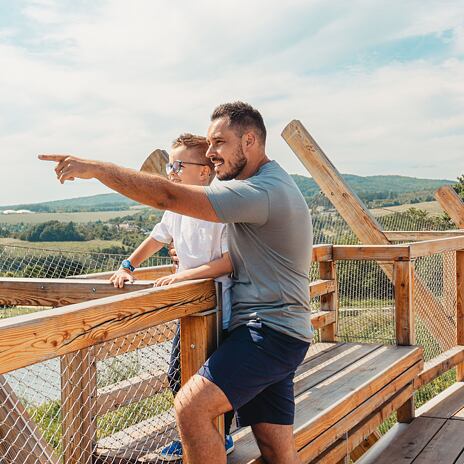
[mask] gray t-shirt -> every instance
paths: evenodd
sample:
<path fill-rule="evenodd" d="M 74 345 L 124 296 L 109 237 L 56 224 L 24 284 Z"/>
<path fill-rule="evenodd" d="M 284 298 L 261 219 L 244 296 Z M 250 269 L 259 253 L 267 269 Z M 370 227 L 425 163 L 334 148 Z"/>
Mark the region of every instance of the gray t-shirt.
<path fill-rule="evenodd" d="M 305 201 L 294 181 L 274 160 L 262 166 L 255 175 L 248 179 L 217 182 L 206 188 L 206 192 L 219 219 L 227 225 L 229 253 L 233 264 L 232 313 L 229 331 L 259 317 L 264 324 L 280 332 L 299 339 L 310 342 L 313 334 L 310 318 L 309 293 L 309 270 L 312 253 L 312 227 L 310 214 Z"/>

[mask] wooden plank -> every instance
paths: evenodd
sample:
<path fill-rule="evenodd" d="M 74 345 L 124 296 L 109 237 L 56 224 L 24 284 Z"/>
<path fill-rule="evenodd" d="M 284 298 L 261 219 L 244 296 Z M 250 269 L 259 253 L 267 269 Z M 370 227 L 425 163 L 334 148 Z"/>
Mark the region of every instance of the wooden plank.
<path fill-rule="evenodd" d="M 300 121 L 293 120 L 283 129 L 282 136 L 315 180 L 322 190 L 353 230 L 355 234 L 363 243 L 372 244 L 388 244 L 388 241 L 381 231 L 379 223 L 362 203 L 354 192 L 348 185 L 315 141 L 304 127 Z"/>
<path fill-rule="evenodd" d="M 127 353 L 153 345 L 167 342 L 173 339 L 176 330 L 177 322 L 170 322 L 158 325 L 149 329 L 121 337 L 99 344 L 95 345 L 95 354 L 97 361 Z"/>
<path fill-rule="evenodd" d="M 452 384 L 452 385 L 434 397 L 422 406 L 416 411 L 417 416 L 446 419 L 456 416 L 464 404 L 464 384 L 460 382 Z"/>
<path fill-rule="evenodd" d="M 411 345 L 415 343 L 414 304 L 414 284 L 413 263 L 410 261 L 399 261 L 394 263 L 395 293 L 395 309 L 396 339 L 398 345 Z M 415 409 L 413 395 L 402 407 L 397 410 L 397 418 L 399 423 L 406 423 L 411 421 L 414 417 Z"/>
<path fill-rule="evenodd" d="M 96 375 L 96 361 L 93 355 L 93 348 L 88 348 L 74 353 L 65 355 L 60 358 L 61 370 L 61 405 L 63 460 L 68 464 L 80 464 L 91 463 L 96 439 L 96 420 L 94 406 L 97 390 Z"/>
<path fill-rule="evenodd" d="M 411 393 L 411 385 L 402 388 L 392 397 L 390 401 L 377 410 L 372 412 L 362 420 L 344 437 L 340 439 L 315 459 L 312 461 L 312 464 L 334 464 L 339 462 L 348 455 L 367 437 L 376 431 L 377 427 L 388 418 Z M 299 454 L 302 458 L 304 455 L 304 449 Z M 307 463 L 307 459 L 302 459 L 302 463 Z M 310 450 L 310 445 L 306 448 Z"/>
<path fill-rule="evenodd" d="M 162 372 L 152 373 L 146 372 L 139 375 L 112 385 L 98 389 L 95 407 L 95 416 L 101 416 L 120 407 L 137 402 L 149 397 L 153 396 L 168 387 L 169 385 L 166 373 Z"/>
<path fill-rule="evenodd" d="M 384 261 L 405 260 L 409 259 L 410 253 L 410 245 L 333 245 L 333 256 L 334 260 L 367 260 Z"/>
<path fill-rule="evenodd" d="M 436 378 L 454 367 L 460 363 L 464 362 L 464 346 L 456 346 L 425 363 L 423 371 L 419 375 L 414 381 L 414 386 L 415 390 L 430 382 Z"/>
<path fill-rule="evenodd" d="M 169 442 L 170 440 L 177 439 L 177 435 L 174 416 L 174 412 L 171 410 L 162 413 L 115 433 L 111 436 L 100 439 L 97 444 L 95 454 L 101 458 L 107 457 L 111 463 L 116 462 L 133 462 L 139 459 L 142 463 L 144 458 Z"/>
<path fill-rule="evenodd" d="M 134 277 L 138 280 L 154 280 L 160 277 L 172 274 L 174 271 L 174 266 L 171 264 L 167 265 L 144 267 L 135 269 L 133 273 Z M 89 279 L 108 280 L 113 275 L 115 271 L 109 271 L 107 272 L 101 272 L 67 277 L 68 280 L 81 279 Z"/>
<path fill-rule="evenodd" d="M 122 289 L 116 288 L 107 281 L 97 280 L 83 280 L 24 278 L 2 278 L 0 280 L 0 305 L 15 306 L 44 306 L 59 307 L 110 296 L 123 294 L 153 287 L 153 281 L 137 281 L 132 284 L 128 284 Z"/>
<path fill-rule="evenodd" d="M 440 231 L 439 230 L 435 231 L 384 231 L 385 235 L 389 241 L 402 241 L 407 242 L 420 241 L 451 237 L 460 236 L 464 236 L 464 229 L 458 229 L 454 230 Z"/>
<path fill-rule="evenodd" d="M 458 250 L 456 253 L 456 325 L 456 340 L 457 344 L 463 346 L 464 344 L 464 250 Z M 464 362 L 457 365 L 456 376 L 456 381 L 460 382 L 464 380 Z"/>
<path fill-rule="evenodd" d="M 413 263 L 408 261 L 394 263 L 395 277 L 395 311 L 396 333 L 397 345 L 411 345 L 415 343 L 414 322 L 414 288 Z"/>
<path fill-rule="evenodd" d="M 296 396 L 297 396 L 325 381 L 329 379 L 336 374 L 340 373 L 348 369 L 358 361 L 378 350 L 381 349 L 381 345 L 367 344 L 350 344 L 344 345 L 341 349 L 333 350 L 325 356 L 321 356 L 316 360 L 312 360 L 300 366 L 297 370 L 294 382 L 295 383 L 294 390 Z"/>
<path fill-rule="evenodd" d="M 353 444 L 359 441 L 362 437 L 367 435 L 368 431 L 372 429 L 372 424 L 375 428 L 386 419 L 395 410 L 389 405 L 387 405 L 385 412 L 375 413 L 356 427 L 348 436 L 347 440 L 341 440 L 311 464 L 331 464 L 335 463 L 337 459 L 346 455 L 347 450 L 352 449 Z M 396 447 L 388 447 L 388 452 L 383 452 L 372 461 L 368 456 L 361 458 L 360 463 L 368 464 L 407 464 L 412 463 L 414 458 L 421 451 L 421 444 L 425 446 L 429 439 L 437 430 L 433 428 L 427 429 L 428 435 L 419 437 L 411 434 L 409 442 L 403 441 L 398 445 L 399 449 Z M 415 419 L 408 427 L 412 427 L 419 419 Z M 402 460 L 402 455 L 401 450 L 408 458 Z M 379 414 L 382 419 L 379 423 L 378 419 Z M 421 438 L 426 438 L 422 442 Z"/>
<path fill-rule="evenodd" d="M 422 362 L 422 350 L 416 347 L 382 346 L 376 349 L 354 363 L 347 362 L 348 367 L 326 378 L 323 372 L 324 368 L 320 373 L 322 381 L 314 385 L 314 381 L 308 380 L 308 384 L 313 383 L 312 387 L 300 393 L 296 398 L 296 412 L 294 434 L 298 450 L 303 447 L 312 440 L 323 433 L 373 395 L 412 366 Z M 235 435 L 237 439 L 237 449 L 229 458 L 229 464 L 242 464 L 254 461 L 260 454 L 252 435 L 248 428 L 240 431 Z M 348 349 L 352 344 L 346 343 L 344 349 Z M 309 376 L 299 382 L 312 378 Z"/>
<path fill-rule="evenodd" d="M 311 390 L 302 395 L 296 406 L 297 414 L 297 419 L 295 423 L 296 441 L 298 448 L 300 448 L 326 430 L 356 407 L 410 367 L 422 360 L 422 350 L 414 347 L 383 347 L 351 365 L 346 369 Z"/>
<path fill-rule="evenodd" d="M 334 261 L 329 262 L 319 262 L 319 270 L 321 279 L 327 280 L 328 279 L 334 281 L 334 291 L 321 296 L 320 305 L 322 311 L 332 311 L 335 315 L 335 321 L 332 323 L 321 328 L 320 333 L 320 338 L 322 342 L 332 342 L 336 341 L 336 335 L 338 315 L 338 295 L 336 281 L 337 283 L 336 265 Z"/>
<path fill-rule="evenodd" d="M 43 361 L 119 337 L 215 307 L 216 302 L 214 282 L 210 280 L 199 280 L 173 284 L 169 286 L 153 288 L 64 307 L 3 320 L 0 321 L 0 374 Z"/>
<path fill-rule="evenodd" d="M 453 221 L 460 229 L 464 227 L 464 204 L 459 196 L 450 185 L 439 188 L 435 194 L 435 197 L 440 204 L 443 209 L 450 217 Z"/>
<path fill-rule="evenodd" d="M 282 134 L 286 141 L 310 173 L 321 189 L 347 223 L 362 244 L 388 245 L 389 241 L 377 221 L 344 180 L 337 170 L 301 123 L 294 120 L 286 126 Z M 439 315 L 445 314 L 443 306 L 434 295 L 420 279 L 416 279 L 417 300 L 418 304 L 416 309 L 418 315 L 438 342 L 443 350 L 450 348 L 449 341 L 449 333 L 454 330 L 453 322 L 446 318 L 438 319 Z M 392 282 L 393 280 L 393 265 L 386 263 L 379 263 L 381 268 Z"/>
<path fill-rule="evenodd" d="M 327 448 L 345 435 L 345 433 L 353 429 L 374 411 L 378 410 L 396 396 L 400 390 L 403 393 L 402 398 L 407 400 L 406 391 L 412 396 L 413 390 L 411 380 L 420 370 L 420 365 L 416 364 L 403 373 L 379 391 L 356 408 L 351 411 L 325 432 L 313 440 L 302 449 L 306 450 L 300 454 L 304 461 L 310 461 L 318 456 Z M 351 445 L 350 450 L 355 449 Z"/>
<path fill-rule="evenodd" d="M 358 460 L 368 451 L 380 440 L 381 436 L 380 432 L 376 428 L 372 433 L 359 444 L 350 454 L 350 458 L 355 462 Z"/>
<path fill-rule="evenodd" d="M 185 317 L 180 320 L 181 339 L 180 343 L 181 351 L 181 384 L 184 385 L 199 369 L 217 347 L 216 313 L 200 317 L 196 316 Z"/>
<path fill-rule="evenodd" d="M 454 237 L 439 239 L 431 240 L 420 242 L 413 243 L 409 244 L 410 250 L 410 255 L 411 259 L 422 257 L 429 256 L 446 252 L 450 252 L 458 250 L 464 249 L 464 235 L 459 237 Z"/>
<path fill-rule="evenodd" d="M 333 246 L 331 245 L 322 244 L 318 244 L 313 246 L 312 251 L 312 262 L 330 261 L 333 259 L 332 254 L 332 250 Z"/>
<path fill-rule="evenodd" d="M 310 283 L 309 288 L 310 294 L 310 298 L 314 298 L 331 293 L 335 292 L 336 288 L 336 281 L 332 279 L 333 280 L 329 280 L 319 279 Z M 323 262 L 319 264 L 324 264 Z"/>
<path fill-rule="evenodd" d="M 59 464 L 60 460 L 46 441 L 41 432 L 9 384 L 4 376 L 0 376 L 0 448 L 1 456 L 9 462 L 16 462 L 24 464 Z"/>
<path fill-rule="evenodd" d="M 448 420 L 444 424 L 433 438 L 429 441 L 427 445 L 417 457 L 414 462 L 416 464 L 430 464 L 434 463 L 447 464 L 454 464 L 456 458 L 460 455 L 464 448 L 464 421 L 458 421 Z"/>
<path fill-rule="evenodd" d="M 319 311 L 311 314 L 311 321 L 312 325 L 315 330 L 320 329 L 329 325 L 336 324 L 336 311 L 327 311 Z"/>

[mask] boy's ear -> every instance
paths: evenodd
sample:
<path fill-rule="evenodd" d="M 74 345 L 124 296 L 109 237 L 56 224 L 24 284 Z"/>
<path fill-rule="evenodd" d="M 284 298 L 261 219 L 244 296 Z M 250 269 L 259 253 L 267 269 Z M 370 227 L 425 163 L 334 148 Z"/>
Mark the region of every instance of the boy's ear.
<path fill-rule="evenodd" d="M 204 165 L 201 170 L 200 174 L 202 178 L 206 180 L 210 180 L 212 176 L 212 170 L 210 166 L 206 165 Z"/>

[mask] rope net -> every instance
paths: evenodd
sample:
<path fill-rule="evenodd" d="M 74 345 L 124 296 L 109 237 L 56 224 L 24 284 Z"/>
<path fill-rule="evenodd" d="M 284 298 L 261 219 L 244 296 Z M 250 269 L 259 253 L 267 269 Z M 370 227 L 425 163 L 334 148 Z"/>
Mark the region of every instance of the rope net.
<path fill-rule="evenodd" d="M 158 462 L 158 451 L 177 437 L 173 412 L 173 394 L 179 374 L 179 365 L 170 363 L 171 353 L 179 348 L 179 338 L 175 337 L 177 323 L 173 322 L 25 368 L 0 376 L 0 454 L 2 464 L 25 463 L 87 463 Z M 339 309 L 337 336 L 340 341 L 391 344 L 395 343 L 395 313 L 393 285 L 380 265 L 373 261 L 338 261 L 337 266 Z M 416 288 L 415 296 L 417 344 L 424 346 L 426 360 L 434 358 L 455 344 L 455 318 L 456 298 L 454 253 L 446 253 L 418 259 L 415 264 Z M 0 246 L 0 276 L 61 278 L 116 269 L 124 256 L 113 254 L 32 249 L 16 246 Z M 313 215 L 314 243 L 357 244 L 358 240 L 338 213 L 329 207 L 327 200 L 321 195 L 310 205 Z M 417 211 L 412 213 L 388 213 L 376 218 L 385 230 L 419 231 L 452 229 L 450 224 Z M 454 371 L 450 372 L 416 392 L 416 405 L 420 405 L 454 382 Z M 45 308 L 0 307 L 0 317 L 4 318 L 41 310 Z M 146 265 L 162 265 L 171 262 L 168 258 L 154 257 Z M 319 279 L 318 265 L 312 264 L 310 276 L 312 280 Z M 317 298 L 311 302 L 312 310 L 317 311 L 321 304 Z"/>

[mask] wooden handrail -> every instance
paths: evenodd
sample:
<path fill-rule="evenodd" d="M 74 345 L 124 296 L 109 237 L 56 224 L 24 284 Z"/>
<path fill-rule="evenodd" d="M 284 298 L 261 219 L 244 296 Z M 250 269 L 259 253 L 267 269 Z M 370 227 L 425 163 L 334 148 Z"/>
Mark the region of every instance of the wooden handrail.
<path fill-rule="evenodd" d="M 384 231 L 385 236 L 391 241 L 402 241 L 406 242 L 421 241 L 443 238 L 462 236 L 464 235 L 464 229 L 456 229 L 454 230 L 446 230 L 442 231 L 438 230 L 426 231 Z"/>
<path fill-rule="evenodd" d="M 421 257 L 430 256 L 434 254 L 438 254 L 448 252 L 464 249 L 464 236 L 459 237 L 453 237 L 441 239 L 431 240 L 413 243 L 409 244 L 410 252 L 410 258 L 412 259 Z"/>
<path fill-rule="evenodd" d="M 334 261 L 343 260 L 366 260 L 385 261 L 408 260 L 410 256 L 409 245 L 333 245 L 333 257 Z"/>
<path fill-rule="evenodd" d="M 215 308 L 216 302 L 215 286 L 213 280 L 200 280 L 174 284 L 167 287 L 150 288 L 122 295 L 113 296 L 101 299 L 2 320 L 0 322 L 0 374 L 92 346 L 99 343 L 209 309 Z"/>

